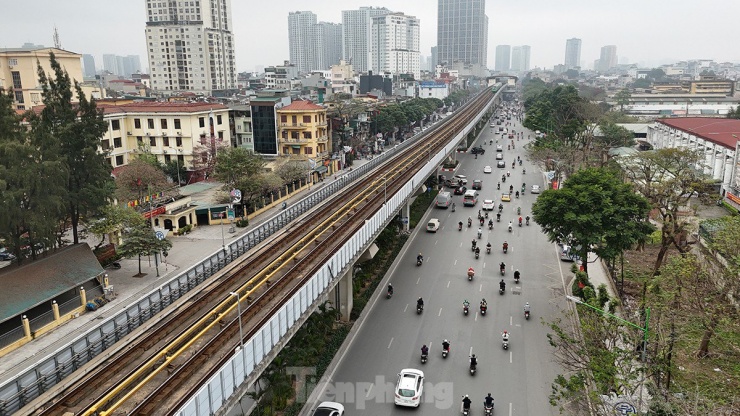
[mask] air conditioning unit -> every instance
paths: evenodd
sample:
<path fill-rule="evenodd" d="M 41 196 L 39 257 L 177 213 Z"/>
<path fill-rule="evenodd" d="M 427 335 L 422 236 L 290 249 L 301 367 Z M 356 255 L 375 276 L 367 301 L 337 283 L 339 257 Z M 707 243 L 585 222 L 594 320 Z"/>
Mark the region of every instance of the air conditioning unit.
<path fill-rule="evenodd" d="M 183 134 L 179 131 L 175 133 L 178 135 L 176 136 L 180 136 Z"/>
<path fill-rule="evenodd" d="M 129 131 L 128 133 L 127 131 L 127 135 L 130 136 L 132 135 L 132 132 Z"/>
<path fill-rule="evenodd" d="M 147 135 L 145 136 L 149 136 L 152 135 L 148 132 L 144 133 Z"/>

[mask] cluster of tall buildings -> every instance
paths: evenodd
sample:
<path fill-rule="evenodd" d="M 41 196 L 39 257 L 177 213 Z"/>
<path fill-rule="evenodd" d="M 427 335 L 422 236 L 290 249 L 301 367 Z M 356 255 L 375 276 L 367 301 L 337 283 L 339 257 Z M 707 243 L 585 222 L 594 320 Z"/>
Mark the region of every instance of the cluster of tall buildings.
<path fill-rule="evenodd" d="M 571 38 L 566 41 L 565 58 L 563 70 L 575 69 L 579 69 L 582 67 L 581 62 L 581 49 L 582 41 L 578 38 Z M 606 72 L 616 67 L 618 63 L 617 52 L 617 47 L 614 45 L 608 45 L 601 48 L 600 54 L 600 58 L 594 61 L 594 71 Z"/>
<path fill-rule="evenodd" d="M 531 47 L 528 45 L 516 46 L 512 47 L 509 45 L 498 45 L 496 48 L 496 55 L 494 69 L 501 72 L 510 71 L 528 71 L 530 68 L 530 63 Z"/>
<path fill-rule="evenodd" d="M 140 56 L 136 55 L 121 56 L 110 54 L 103 54 L 103 70 L 115 75 L 130 78 L 133 74 L 141 72 Z M 97 74 L 97 69 L 94 57 L 88 54 L 83 54 L 82 59 L 84 78 L 94 78 Z"/>
<path fill-rule="evenodd" d="M 343 59 L 352 64 L 355 69 L 362 72 L 369 71 L 397 74 L 414 74 L 417 78 L 420 74 L 419 37 L 419 20 L 413 16 L 391 11 L 386 8 L 362 7 L 356 10 L 346 10 L 342 12 L 342 23 L 317 22 L 317 16 L 309 11 L 290 12 L 288 16 L 288 29 L 290 62 L 296 66 L 299 72 L 306 73 L 316 70 L 325 70 Z"/>

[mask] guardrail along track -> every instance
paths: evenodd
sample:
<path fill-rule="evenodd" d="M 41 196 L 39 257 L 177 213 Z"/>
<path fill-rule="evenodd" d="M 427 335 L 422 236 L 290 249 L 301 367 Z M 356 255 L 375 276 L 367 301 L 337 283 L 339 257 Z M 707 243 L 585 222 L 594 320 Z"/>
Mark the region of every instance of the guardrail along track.
<path fill-rule="evenodd" d="M 220 277 L 203 288 L 197 296 L 179 307 L 134 341 L 128 348 L 104 362 L 69 388 L 40 414 L 57 415 L 67 412 L 90 415 L 129 414 L 162 414 L 176 409 L 199 388 L 201 380 L 205 380 L 229 359 L 240 342 L 235 298 L 228 293 L 236 291 L 242 300 L 242 322 L 245 328 L 245 339 L 249 339 L 270 317 L 291 296 L 364 224 L 364 220 L 378 210 L 384 202 L 384 190 L 394 193 L 410 179 L 429 157 L 443 148 L 490 99 L 490 91 L 480 95 L 462 111 L 431 133 L 380 167 L 386 174 L 370 175 L 325 203 L 313 213 L 287 228 L 259 250 L 223 270 Z"/>

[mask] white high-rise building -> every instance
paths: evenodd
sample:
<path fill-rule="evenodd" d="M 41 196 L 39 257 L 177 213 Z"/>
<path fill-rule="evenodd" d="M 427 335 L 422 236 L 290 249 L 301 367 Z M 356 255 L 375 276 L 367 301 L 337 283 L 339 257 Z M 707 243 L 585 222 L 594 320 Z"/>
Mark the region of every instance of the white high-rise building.
<path fill-rule="evenodd" d="M 169 0 L 164 2 L 146 1 L 147 17 L 145 33 L 147 45 L 151 86 L 156 91 L 166 93 L 185 91 L 208 94 L 236 88 L 236 74 L 230 0 L 201 0 L 196 2 L 183 0 Z"/>
<path fill-rule="evenodd" d="M 342 29 L 343 59 L 352 64 L 354 69 L 359 72 L 365 72 L 369 69 L 370 53 L 370 42 L 372 27 L 372 18 L 392 12 L 386 8 L 362 7 L 357 10 L 348 10 L 342 11 Z"/>
<path fill-rule="evenodd" d="M 497 45 L 496 49 L 495 58 L 495 65 L 494 67 L 496 71 L 508 71 L 511 67 L 511 45 Z"/>
<path fill-rule="evenodd" d="M 327 69 L 339 64 L 342 57 L 342 25 L 337 23 L 323 22 L 319 22 L 316 26 L 316 45 L 318 45 L 319 51 L 317 55 L 314 69 Z"/>
<path fill-rule="evenodd" d="M 566 41 L 565 62 L 564 62 L 566 70 L 580 67 L 581 65 L 580 61 L 581 57 L 581 39 L 575 38 L 571 38 Z"/>
<path fill-rule="evenodd" d="M 602 46 L 601 50 L 599 62 L 599 68 L 595 68 L 601 71 L 606 72 L 613 68 L 617 67 L 617 46 L 613 45 Z"/>
<path fill-rule="evenodd" d="M 522 46 L 516 46 L 512 47 L 511 52 L 511 60 L 510 69 L 513 71 L 525 71 L 529 70 L 530 62 L 530 56 L 531 48 L 527 44 Z"/>
<path fill-rule="evenodd" d="M 375 17 L 372 19 L 371 42 L 371 54 L 370 69 L 379 74 L 386 72 L 396 75 L 403 74 L 413 74 L 416 79 L 420 79 L 419 26 L 419 19 L 399 12 Z"/>
<path fill-rule="evenodd" d="M 316 56 L 321 52 L 317 44 L 316 33 L 317 15 L 309 11 L 295 11 L 288 14 L 289 56 L 290 62 L 296 66 L 299 72 L 306 73 L 318 68 L 316 66 Z"/>

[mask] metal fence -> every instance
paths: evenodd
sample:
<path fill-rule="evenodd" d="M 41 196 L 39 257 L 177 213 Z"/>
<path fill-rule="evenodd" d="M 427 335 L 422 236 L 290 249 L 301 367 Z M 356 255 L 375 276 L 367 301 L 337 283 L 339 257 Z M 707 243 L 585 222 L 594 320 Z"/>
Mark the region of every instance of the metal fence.
<path fill-rule="evenodd" d="M 1 335 L 0 336 L 0 348 L 5 347 L 25 337 L 22 325 L 15 328 Z"/>
<path fill-rule="evenodd" d="M 46 312 L 30 320 L 29 319 L 30 327 L 32 333 L 38 330 L 51 323 L 55 320 L 54 315 L 52 309 Z"/>
<path fill-rule="evenodd" d="M 81 296 L 78 295 L 63 303 L 59 305 L 60 316 L 65 314 L 70 313 L 81 306 Z"/>
<path fill-rule="evenodd" d="M 334 181 L 324 181 L 323 186 L 317 185 L 310 194 L 275 215 L 223 249 L 218 250 L 191 268 L 174 277 L 118 314 L 103 321 L 67 345 L 39 360 L 37 364 L 21 372 L 19 376 L 0 385 L 0 416 L 8 416 L 21 408 L 37 397 L 44 391 L 66 377 L 129 333 L 142 325 L 157 312 L 176 301 L 227 265 L 296 219 L 359 178 L 364 176 L 400 151 L 433 132 L 435 128 L 430 128 L 388 149 L 384 153 L 359 167 L 351 170 Z M 457 144 L 471 129 L 461 131 L 445 149 L 446 154 L 452 153 Z M 432 163 L 441 163 L 443 156 L 433 159 Z M 60 306 L 60 314 L 62 310 L 70 301 Z M 76 307 L 80 305 L 78 296 Z M 416 182 L 416 187 L 423 182 Z"/>

